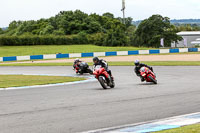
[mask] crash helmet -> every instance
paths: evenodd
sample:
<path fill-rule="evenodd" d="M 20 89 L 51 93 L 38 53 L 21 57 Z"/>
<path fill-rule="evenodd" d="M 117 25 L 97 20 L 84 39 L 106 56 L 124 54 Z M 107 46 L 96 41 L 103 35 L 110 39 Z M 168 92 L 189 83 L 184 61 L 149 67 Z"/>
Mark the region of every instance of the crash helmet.
<path fill-rule="evenodd" d="M 78 58 L 77 57 L 74 61 L 75 63 L 80 62 L 80 59 Z"/>
<path fill-rule="evenodd" d="M 94 57 L 93 60 L 94 63 L 96 61 L 99 62 L 99 58 L 98 57 Z"/>
<path fill-rule="evenodd" d="M 137 58 L 137 60 L 135 60 L 134 64 L 136 65 L 134 66 L 138 66 L 140 63 L 140 62 Z"/>

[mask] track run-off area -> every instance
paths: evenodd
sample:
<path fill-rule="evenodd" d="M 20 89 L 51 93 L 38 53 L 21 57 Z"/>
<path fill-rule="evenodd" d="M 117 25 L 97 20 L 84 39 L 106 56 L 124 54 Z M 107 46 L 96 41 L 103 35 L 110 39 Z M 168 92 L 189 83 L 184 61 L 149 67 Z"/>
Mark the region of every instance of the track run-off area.
<path fill-rule="evenodd" d="M 81 132 L 98 129 L 118 126 L 143 122 L 166 118 L 181 115 L 192 113 L 199 112 L 200 108 L 200 84 L 199 80 L 200 70 L 200 66 L 169 66 L 165 67 L 157 66 L 153 68 L 157 76 L 158 84 L 156 85 L 148 83 L 141 83 L 140 79 L 133 73 L 133 66 L 112 66 L 111 68 L 117 86 L 113 89 L 103 90 L 97 81 L 88 82 L 79 84 L 74 84 L 54 86 L 40 87 L 30 89 L 10 90 L 4 90 L 0 91 L 0 132 L 5 133 L 68 133 Z M 47 67 L 0 67 L 0 74 L 42 74 L 57 75 L 61 74 L 70 75 L 75 75 L 71 67 L 63 66 L 51 67 Z"/>

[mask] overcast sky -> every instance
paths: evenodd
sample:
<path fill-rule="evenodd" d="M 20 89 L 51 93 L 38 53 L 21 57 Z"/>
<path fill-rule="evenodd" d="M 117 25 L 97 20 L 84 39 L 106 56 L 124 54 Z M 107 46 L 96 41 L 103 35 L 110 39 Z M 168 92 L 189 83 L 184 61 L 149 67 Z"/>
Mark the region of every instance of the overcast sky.
<path fill-rule="evenodd" d="M 120 10 L 122 6 L 122 0 L 1 0 L 0 13 L 0 27 L 7 27 L 11 21 L 16 20 L 36 20 L 42 18 L 47 18 L 56 15 L 59 11 L 66 10 L 64 11 L 70 10 L 74 10 L 79 9 L 87 13 L 96 13 L 101 14 L 106 12 L 110 12 L 117 16 L 122 16 L 122 12 Z M 170 17 L 172 19 L 200 18 L 200 0 L 126 0 L 126 16 L 130 16 L 135 20 L 141 20 L 149 17 L 154 14 L 160 14 L 164 16 Z"/>

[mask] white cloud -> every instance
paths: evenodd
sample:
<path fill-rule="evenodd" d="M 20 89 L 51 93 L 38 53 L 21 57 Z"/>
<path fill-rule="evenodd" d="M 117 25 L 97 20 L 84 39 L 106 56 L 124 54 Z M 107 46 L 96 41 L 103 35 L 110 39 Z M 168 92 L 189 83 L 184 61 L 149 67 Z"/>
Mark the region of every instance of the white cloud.
<path fill-rule="evenodd" d="M 198 1 L 198 0 L 162 0 L 139 0 L 141 1 L 135 0 L 127 0 L 127 3 L 130 3 L 127 12 L 130 17 L 130 15 L 134 18 L 139 19 L 143 19 L 148 17 L 152 15 L 153 14 L 161 14 L 161 15 L 169 17 L 173 19 L 176 18 L 178 19 L 183 18 L 196 18 L 200 17 L 198 14 L 200 9 L 200 4 Z"/>
<path fill-rule="evenodd" d="M 95 13 L 101 14 L 106 12 L 110 12 L 115 14 L 115 16 L 122 16 L 121 10 L 121 0 L 4 0 L 1 2 L 0 15 L 0 27 L 8 26 L 9 23 L 14 20 L 29 20 L 34 19 L 34 20 L 42 18 L 47 18 L 56 14 L 62 10 L 74 10 L 79 9 L 87 13 L 92 13 L 97 12 Z M 199 0 L 126 0 L 126 16 L 131 16 L 135 20 L 147 18 L 153 14 L 160 14 L 164 16 L 167 16 L 171 18 L 200 18 L 199 14 L 200 10 L 200 4 Z"/>

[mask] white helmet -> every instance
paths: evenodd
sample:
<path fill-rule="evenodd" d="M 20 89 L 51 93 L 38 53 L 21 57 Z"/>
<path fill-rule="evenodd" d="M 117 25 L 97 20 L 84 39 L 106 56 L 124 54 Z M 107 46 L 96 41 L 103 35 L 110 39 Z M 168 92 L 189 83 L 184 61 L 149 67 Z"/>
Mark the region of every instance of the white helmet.
<path fill-rule="evenodd" d="M 134 64 L 136 65 L 134 66 L 138 66 L 140 63 L 140 62 L 137 58 L 137 60 L 135 60 Z"/>

